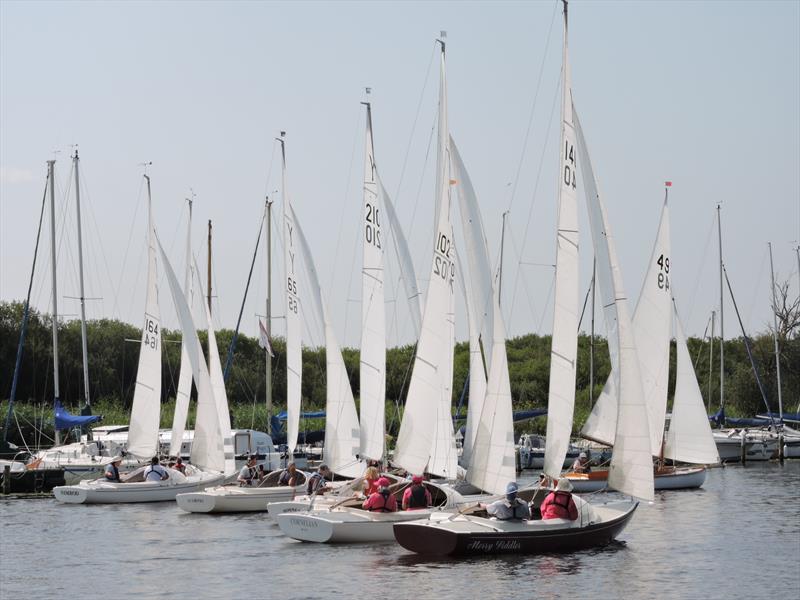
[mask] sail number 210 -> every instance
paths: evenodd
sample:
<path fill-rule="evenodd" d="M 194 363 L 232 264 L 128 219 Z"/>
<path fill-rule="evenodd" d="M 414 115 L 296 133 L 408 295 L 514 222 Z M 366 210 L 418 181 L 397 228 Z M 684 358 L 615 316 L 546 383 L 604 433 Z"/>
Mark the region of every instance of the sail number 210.
<path fill-rule="evenodd" d="M 657 284 L 660 289 L 669 290 L 670 286 L 669 281 L 670 259 L 662 254 L 661 254 L 656 262 L 659 267 L 659 271 L 657 275 Z"/>
<path fill-rule="evenodd" d="M 379 250 L 381 248 L 380 226 L 379 219 L 379 211 L 377 207 L 370 203 L 366 203 L 365 226 L 365 239 L 366 243 L 376 246 Z"/>

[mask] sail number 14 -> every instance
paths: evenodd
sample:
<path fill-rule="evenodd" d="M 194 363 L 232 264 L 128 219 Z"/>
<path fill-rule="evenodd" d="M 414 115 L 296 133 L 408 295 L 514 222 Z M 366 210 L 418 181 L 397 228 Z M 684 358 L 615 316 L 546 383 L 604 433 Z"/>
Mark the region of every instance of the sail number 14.
<path fill-rule="evenodd" d="M 576 168 L 574 146 L 569 140 L 565 140 L 564 167 L 564 177 L 563 175 L 564 184 L 569 188 L 576 189 Z"/>

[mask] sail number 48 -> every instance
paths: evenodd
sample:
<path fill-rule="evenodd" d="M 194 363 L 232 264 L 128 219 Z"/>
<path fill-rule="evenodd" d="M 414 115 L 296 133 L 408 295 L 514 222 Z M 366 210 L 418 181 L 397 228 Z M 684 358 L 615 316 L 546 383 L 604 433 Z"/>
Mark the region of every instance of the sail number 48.
<path fill-rule="evenodd" d="M 656 261 L 660 268 L 657 277 L 657 284 L 660 289 L 669 290 L 669 278 L 668 276 L 670 268 L 670 263 L 669 258 L 661 254 Z"/>
<path fill-rule="evenodd" d="M 158 349 L 159 331 L 159 325 L 155 320 L 146 317 L 143 332 L 143 343 L 146 347 L 150 347 L 152 349 Z"/>

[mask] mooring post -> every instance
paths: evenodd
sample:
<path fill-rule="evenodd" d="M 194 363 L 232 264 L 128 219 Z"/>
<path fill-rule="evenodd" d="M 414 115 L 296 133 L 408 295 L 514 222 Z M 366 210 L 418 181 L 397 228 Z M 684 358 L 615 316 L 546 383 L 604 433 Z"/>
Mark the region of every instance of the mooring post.
<path fill-rule="evenodd" d="M 2 487 L 4 496 L 10 493 L 11 484 L 11 480 L 10 465 L 4 465 L 3 472 L 3 485 Z"/>

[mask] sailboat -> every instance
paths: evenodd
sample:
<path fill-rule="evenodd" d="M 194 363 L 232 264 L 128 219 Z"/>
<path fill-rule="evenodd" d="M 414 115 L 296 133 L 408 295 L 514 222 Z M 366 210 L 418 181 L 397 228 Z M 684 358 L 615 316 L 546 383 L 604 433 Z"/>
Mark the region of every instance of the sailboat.
<path fill-rule="evenodd" d="M 561 296 L 557 291 L 557 304 L 562 304 L 565 322 L 569 323 L 573 303 L 571 277 L 577 278 L 577 243 L 576 162 L 581 163 L 595 251 L 598 255 L 607 324 L 614 335 L 609 341 L 619 365 L 616 377 L 620 408 L 616 416 L 616 434 L 621 442 L 615 448 L 609 480 L 610 486 L 624 494 L 651 501 L 653 497 L 653 477 L 648 449 L 647 420 L 641 395 L 641 384 L 632 329 L 614 244 L 604 206 L 598 191 L 585 142 L 573 105 L 567 56 L 567 6 L 565 1 L 565 21 L 560 166 L 564 173 L 559 194 L 558 255 L 568 260 L 556 262 L 566 266 L 561 276 L 567 279 Z M 592 505 L 578 498 L 579 518 L 575 521 L 560 519 L 520 521 L 500 521 L 482 516 L 462 514 L 455 516 L 434 515 L 426 521 L 396 524 L 394 528 L 395 538 L 403 547 L 417 553 L 438 555 L 457 554 L 531 553 L 574 550 L 606 544 L 617 536 L 628 523 L 638 505 L 635 501 L 612 502 L 602 505 Z M 551 394 L 548 414 L 553 413 L 552 426 L 548 417 L 547 451 L 545 457 L 546 473 L 558 477 L 566 453 L 572 424 L 571 412 L 574 399 L 574 366 L 565 332 L 563 374 L 558 384 L 563 384 L 563 395 Z M 573 301 L 577 309 L 577 292 Z"/>
<path fill-rule="evenodd" d="M 672 291 L 671 253 L 668 196 L 671 183 L 667 181 L 659 226 L 648 268 L 634 314 L 633 323 L 648 415 L 651 454 L 660 462 L 655 471 L 655 490 L 700 487 L 705 480 L 706 471 L 703 465 L 720 463 L 705 412 L 703 401 L 677 314 Z M 595 442 L 613 445 L 615 441 L 613 423 L 616 404 L 613 375 L 608 381 L 582 431 L 583 436 Z M 670 338 L 673 322 L 678 354 L 675 397 L 669 433 L 665 439 L 665 423 L 669 369 Z M 607 470 L 595 470 L 589 473 L 570 473 L 566 475 L 577 492 L 594 491 L 603 487 L 608 475 Z M 663 467 L 663 459 L 698 465 L 689 467 Z"/>
<path fill-rule="evenodd" d="M 157 244 L 180 322 L 194 378 L 198 386 L 198 400 L 197 421 L 192 447 L 191 462 L 185 474 L 173 469 L 167 469 L 168 479 L 161 481 L 144 481 L 145 467 L 141 467 L 126 476 L 123 482 L 110 482 L 103 478 L 90 481 L 81 481 L 78 485 L 57 487 L 53 491 L 57 501 L 74 504 L 93 503 L 118 503 L 172 501 L 178 493 L 193 491 L 221 482 L 226 475 L 232 474 L 233 458 L 229 421 L 225 432 L 224 419 L 228 419 L 227 401 L 217 402 L 188 304 L 165 253 L 157 241 L 152 217 L 150 179 L 146 176 L 148 195 L 148 276 L 147 297 L 140 358 L 128 443 L 128 453 L 143 460 L 157 454 L 160 402 L 161 330 L 157 280 Z"/>

